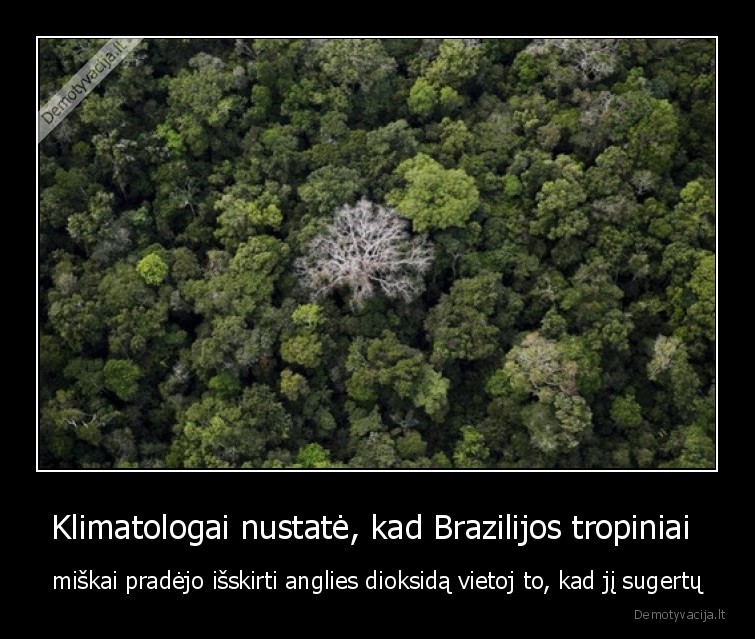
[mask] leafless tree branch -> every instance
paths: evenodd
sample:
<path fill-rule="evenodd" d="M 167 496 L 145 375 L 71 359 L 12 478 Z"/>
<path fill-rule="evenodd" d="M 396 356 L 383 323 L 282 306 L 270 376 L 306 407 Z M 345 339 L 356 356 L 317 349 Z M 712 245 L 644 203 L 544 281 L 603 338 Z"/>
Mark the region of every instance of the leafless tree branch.
<path fill-rule="evenodd" d="M 322 298 L 341 286 L 350 289 L 352 305 L 359 307 L 378 290 L 390 298 L 400 298 L 409 301 L 419 294 L 423 287 L 422 277 L 430 267 L 433 256 L 432 246 L 425 236 L 411 237 L 407 222 L 390 209 L 371 203 L 363 197 L 355 206 L 346 205 L 337 211 L 332 223 L 324 233 L 314 238 L 308 246 L 307 254 L 296 261 L 296 269 L 303 284 L 311 290 L 316 298 Z"/>

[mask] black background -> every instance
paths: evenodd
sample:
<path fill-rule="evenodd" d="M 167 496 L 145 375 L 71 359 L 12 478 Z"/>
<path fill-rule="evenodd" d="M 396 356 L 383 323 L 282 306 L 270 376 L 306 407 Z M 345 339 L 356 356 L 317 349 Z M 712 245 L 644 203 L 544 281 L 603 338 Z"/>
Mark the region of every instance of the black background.
<path fill-rule="evenodd" d="M 157 612 L 170 616 L 172 625 L 226 619 L 252 610 L 269 615 L 290 630 L 312 628 L 313 615 L 326 615 L 340 632 L 357 619 L 361 633 L 371 628 L 439 627 L 462 620 L 467 628 L 511 628 L 510 623 L 526 623 L 528 628 L 555 626 L 563 629 L 625 627 L 636 630 L 659 625 L 687 628 L 700 622 L 634 621 L 635 610 L 724 611 L 734 621 L 733 584 L 743 561 L 735 556 L 742 521 L 724 498 L 723 473 L 408 472 L 153 472 L 43 473 L 36 476 L 42 486 L 35 527 L 38 538 L 34 586 L 46 611 L 92 610 L 119 618 Z M 191 547 L 187 541 L 53 541 L 53 515 L 84 514 L 88 519 L 105 518 L 182 519 L 229 519 L 229 539 Z M 510 541 L 435 541 L 434 516 L 443 513 L 458 519 L 493 519 L 509 513 L 534 519 L 561 519 L 561 539 L 532 541 L 522 548 Z M 630 519 L 634 513 L 641 518 L 681 519 L 689 514 L 689 541 L 623 541 L 617 549 L 611 541 L 574 541 L 571 532 L 571 518 Z M 360 536 L 354 546 L 336 541 L 242 541 L 241 522 L 245 519 L 336 518 L 340 513 Z M 700 575 L 704 594 L 684 590 L 602 595 L 604 571 L 613 569 L 617 575 Z M 367 591 L 363 580 L 375 570 L 396 575 L 399 569 L 405 573 L 437 573 L 452 576 L 453 596 L 440 591 Z M 124 595 L 125 574 L 165 575 L 169 570 L 204 576 L 204 589 L 185 595 L 161 590 Z M 212 591 L 212 570 L 227 570 L 229 575 L 242 569 L 247 573 L 277 570 L 278 591 Z M 102 574 L 118 570 L 119 591 L 53 591 L 52 575 L 91 569 Z M 358 575 L 360 589 L 313 593 L 285 590 L 283 577 L 288 574 L 323 575 Z M 371 541 L 372 513 L 383 519 L 411 520 L 423 514 L 422 541 Z M 454 582 L 457 574 L 507 574 L 513 570 L 517 581 L 512 596 L 493 590 L 462 591 Z M 559 570 L 583 576 L 594 570 L 594 591 L 558 591 Z M 522 588 L 521 573 L 540 574 L 551 587 L 547 595 Z M 55 628 L 61 617 L 52 613 L 39 620 Z"/>

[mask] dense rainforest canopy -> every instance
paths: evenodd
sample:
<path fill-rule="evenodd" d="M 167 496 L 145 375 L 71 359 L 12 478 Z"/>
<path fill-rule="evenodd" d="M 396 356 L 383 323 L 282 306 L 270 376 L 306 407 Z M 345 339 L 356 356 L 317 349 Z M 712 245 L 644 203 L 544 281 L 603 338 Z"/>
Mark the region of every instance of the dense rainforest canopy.
<path fill-rule="evenodd" d="M 704 468 L 715 466 L 715 41 L 699 39 L 484 39 L 146 40 L 39 145 L 39 464 L 45 468 Z M 105 40 L 45 40 L 39 43 L 40 102 L 63 86 Z"/>

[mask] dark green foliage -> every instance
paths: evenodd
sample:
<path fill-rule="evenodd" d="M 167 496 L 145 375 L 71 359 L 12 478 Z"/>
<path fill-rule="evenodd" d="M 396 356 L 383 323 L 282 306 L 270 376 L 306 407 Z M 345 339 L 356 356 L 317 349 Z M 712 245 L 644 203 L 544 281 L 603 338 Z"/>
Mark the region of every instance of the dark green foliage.
<path fill-rule="evenodd" d="M 113 392 L 116 396 L 122 400 L 130 400 L 135 396 L 138 390 L 138 381 L 141 373 L 137 365 L 128 360 L 120 360 L 114 359 L 107 362 L 104 367 L 103 371 L 104 383 L 105 387 Z"/>
<path fill-rule="evenodd" d="M 709 468 L 716 460 L 715 380 L 716 204 L 715 41 L 701 40 L 576 39 L 564 40 L 198 40 L 146 40 L 39 145 L 40 466 L 52 468 Z M 369 249 L 349 253 L 361 229 L 352 226 L 332 239 L 354 273 L 391 274 L 395 282 L 411 275 L 412 295 L 365 294 L 358 305 L 348 285 L 313 294 L 343 271 L 338 257 L 316 261 L 337 273 L 297 272 L 296 263 L 333 224 L 338 210 L 372 202 L 360 224 L 372 224 Z M 40 48 L 40 94 L 52 95 L 104 42 L 48 39 Z M 374 217 L 378 206 L 395 210 L 407 245 L 422 244 L 423 268 L 409 273 L 403 263 L 379 264 L 391 235 Z"/>

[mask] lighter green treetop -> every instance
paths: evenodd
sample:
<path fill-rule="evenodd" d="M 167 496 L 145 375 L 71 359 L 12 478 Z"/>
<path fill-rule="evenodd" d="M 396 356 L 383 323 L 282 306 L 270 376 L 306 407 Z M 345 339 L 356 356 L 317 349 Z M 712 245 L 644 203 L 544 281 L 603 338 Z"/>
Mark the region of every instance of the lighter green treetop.
<path fill-rule="evenodd" d="M 151 253 L 138 262 L 136 269 L 139 274 L 148 285 L 155 286 L 161 284 L 167 275 L 168 271 L 168 266 L 160 256 L 155 253 Z"/>
<path fill-rule="evenodd" d="M 401 163 L 396 170 L 396 174 L 405 180 L 406 188 L 391 191 L 387 198 L 389 204 L 396 207 L 400 215 L 411 220 L 415 232 L 422 232 L 432 229 L 445 229 L 451 227 L 463 227 L 479 204 L 479 194 L 473 178 L 460 169 L 447 169 L 427 155 L 421 153 L 416 156 Z"/>

